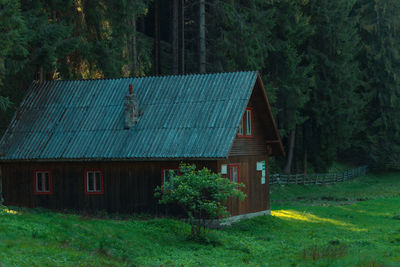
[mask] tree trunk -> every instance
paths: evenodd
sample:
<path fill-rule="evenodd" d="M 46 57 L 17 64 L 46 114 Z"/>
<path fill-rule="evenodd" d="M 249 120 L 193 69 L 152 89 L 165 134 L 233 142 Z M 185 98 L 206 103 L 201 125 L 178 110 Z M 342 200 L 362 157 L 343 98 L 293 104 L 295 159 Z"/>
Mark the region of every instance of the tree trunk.
<path fill-rule="evenodd" d="M 179 28 L 181 41 L 179 52 L 180 66 L 180 73 L 183 74 L 184 74 L 185 70 L 185 36 L 184 32 L 185 24 L 184 13 L 185 15 L 184 8 L 184 0 L 181 0 L 180 3 L 180 30 Z"/>
<path fill-rule="evenodd" d="M 40 66 L 39 73 L 39 81 L 40 83 L 44 82 L 44 70 L 42 66 Z"/>
<path fill-rule="evenodd" d="M 293 129 L 292 129 L 290 134 L 289 141 L 289 151 L 286 164 L 284 170 L 285 173 L 290 173 L 292 164 L 293 155 L 295 144 L 296 128 L 295 128 Z"/>
<path fill-rule="evenodd" d="M 0 166 L 0 209 L 3 203 L 2 190 L 2 170 Z"/>
<path fill-rule="evenodd" d="M 52 14 L 53 23 L 56 23 L 57 21 L 57 17 L 55 9 L 54 11 L 53 9 Z"/>
<path fill-rule="evenodd" d="M 307 170 L 308 166 L 307 167 L 308 159 L 307 145 L 306 138 L 306 131 L 305 124 L 303 124 L 303 148 L 304 152 L 303 159 L 303 168 L 304 176 L 308 175 L 307 174 Z"/>
<path fill-rule="evenodd" d="M 306 177 L 307 173 L 307 167 L 308 169 L 307 163 L 308 159 L 307 158 L 308 154 L 307 156 L 307 149 L 305 146 L 304 151 L 304 155 L 303 164 L 304 174 Z"/>
<path fill-rule="evenodd" d="M 179 72 L 179 57 L 178 53 L 179 39 L 178 29 L 179 13 L 179 0 L 173 0 L 172 15 L 172 59 L 173 57 L 172 64 L 173 62 L 172 70 L 173 74 L 178 74 Z"/>
<path fill-rule="evenodd" d="M 137 39 L 136 34 L 137 36 L 136 25 L 136 19 L 135 15 L 132 15 L 132 18 L 131 23 L 133 31 L 132 42 L 132 64 L 131 73 L 132 73 L 134 77 L 136 77 L 138 73 L 138 69 L 137 52 Z"/>
<path fill-rule="evenodd" d="M 139 23 L 139 25 L 140 23 L 139 28 L 142 33 L 146 33 L 146 29 L 145 18 L 144 16 L 141 16 Z"/>
<path fill-rule="evenodd" d="M 206 49 L 205 28 L 205 0 L 199 0 L 199 72 L 201 73 L 205 73 L 206 71 Z"/>
<path fill-rule="evenodd" d="M 160 34 L 159 15 L 159 0 L 155 0 L 154 3 L 154 58 L 153 67 L 154 75 L 158 75 L 161 74 L 160 54 Z"/>

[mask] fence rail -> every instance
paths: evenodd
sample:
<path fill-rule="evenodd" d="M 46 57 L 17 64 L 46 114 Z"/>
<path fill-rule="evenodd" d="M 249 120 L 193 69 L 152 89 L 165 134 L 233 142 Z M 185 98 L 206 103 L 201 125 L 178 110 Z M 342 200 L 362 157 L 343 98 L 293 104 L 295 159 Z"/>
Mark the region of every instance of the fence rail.
<path fill-rule="evenodd" d="M 345 171 L 336 173 L 312 174 L 270 174 L 270 185 L 276 184 L 285 185 L 290 184 L 294 184 L 313 185 L 318 184 L 322 185 L 327 184 L 332 184 L 345 181 L 350 180 L 359 176 L 366 174 L 367 170 L 367 166 L 360 166 L 360 167 Z"/>

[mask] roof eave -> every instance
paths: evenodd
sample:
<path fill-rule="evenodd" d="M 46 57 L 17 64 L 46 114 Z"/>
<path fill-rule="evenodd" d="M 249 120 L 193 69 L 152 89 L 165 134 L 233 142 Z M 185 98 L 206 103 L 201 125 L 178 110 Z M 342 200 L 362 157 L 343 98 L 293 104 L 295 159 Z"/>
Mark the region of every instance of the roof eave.
<path fill-rule="evenodd" d="M 171 157 L 149 158 L 75 158 L 45 159 L 0 159 L 0 163 L 9 163 L 32 162 L 134 162 L 138 161 L 142 162 L 147 161 L 187 161 L 202 160 L 209 161 L 220 160 L 224 160 L 227 158 L 222 156 L 220 157 Z"/>
<path fill-rule="evenodd" d="M 268 112 L 267 112 L 270 117 L 274 130 L 277 143 L 277 145 L 272 146 L 273 148 L 273 153 L 271 153 L 275 156 L 280 156 L 285 157 L 285 151 L 280 137 L 276 123 L 272 113 L 272 111 L 268 98 L 266 94 L 266 91 L 259 73 L 257 73 L 257 82 L 259 85 L 261 89 L 264 99 L 266 103 Z M 275 147 L 279 147 L 276 150 Z"/>

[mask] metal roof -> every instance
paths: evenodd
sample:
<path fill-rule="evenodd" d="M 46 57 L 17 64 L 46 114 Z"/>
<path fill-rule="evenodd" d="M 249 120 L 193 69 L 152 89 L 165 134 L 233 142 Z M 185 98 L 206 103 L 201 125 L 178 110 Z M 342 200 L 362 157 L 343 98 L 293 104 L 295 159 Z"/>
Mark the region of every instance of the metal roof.
<path fill-rule="evenodd" d="M 45 160 L 138 159 L 201 158 L 222 158 L 227 157 L 238 126 L 251 94 L 257 78 L 257 71 L 228 73 L 132 78 L 92 80 L 33 82 L 0 143 L 1 160 Z M 142 113 L 138 122 L 131 130 L 124 129 L 124 98 L 128 91 L 129 84 L 133 85 Z"/>

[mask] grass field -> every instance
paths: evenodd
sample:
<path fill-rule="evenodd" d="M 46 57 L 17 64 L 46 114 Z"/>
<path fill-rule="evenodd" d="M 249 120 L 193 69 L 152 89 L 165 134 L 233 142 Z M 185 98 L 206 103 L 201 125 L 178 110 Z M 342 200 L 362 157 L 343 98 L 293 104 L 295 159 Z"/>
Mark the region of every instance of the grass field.
<path fill-rule="evenodd" d="M 190 266 L 207 265 L 227 265 L 231 266 L 246 265 L 281 266 L 400 266 L 400 174 L 393 174 L 370 175 L 361 177 L 354 181 L 330 186 L 299 186 L 273 187 L 272 192 L 273 207 L 272 216 L 264 216 L 240 222 L 229 228 L 210 231 L 208 242 L 198 243 L 186 239 L 190 229 L 186 223 L 171 219 L 143 218 L 138 216 L 124 219 L 100 219 L 76 215 L 56 213 L 39 209 L 3 209 L 0 213 L 0 265 L 9 266 L 92 266 L 113 265 L 117 266 L 142 265 Z"/>

